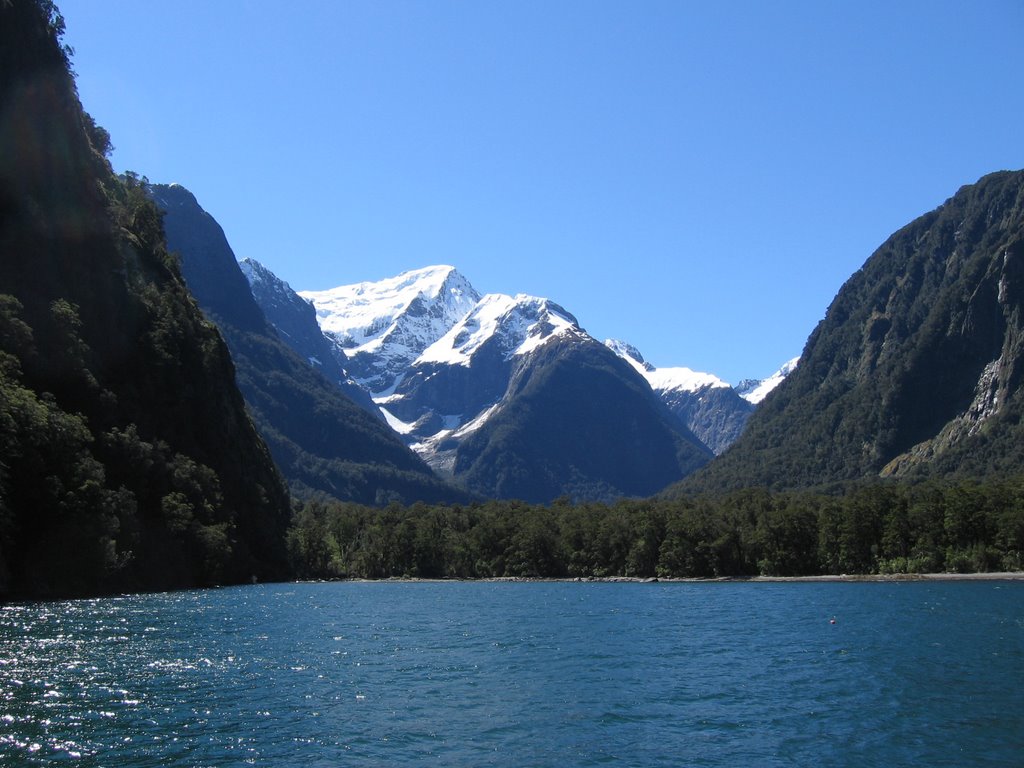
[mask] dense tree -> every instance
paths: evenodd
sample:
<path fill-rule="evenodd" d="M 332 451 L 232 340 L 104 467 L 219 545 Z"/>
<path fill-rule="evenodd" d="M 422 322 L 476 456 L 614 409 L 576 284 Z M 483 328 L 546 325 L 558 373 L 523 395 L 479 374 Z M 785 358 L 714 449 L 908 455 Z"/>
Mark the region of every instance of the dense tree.
<path fill-rule="evenodd" d="M 61 35 L 64 21 L 49 0 L 11 0 L 0 4 L 0 286 L 0 576 L 0 596 L 86 594 L 117 590 L 179 587 L 288 576 L 284 537 L 291 514 L 286 491 L 244 408 L 225 343 L 200 313 L 181 278 L 178 262 L 166 249 L 161 215 L 145 194 L 146 182 L 134 175 L 114 176 L 108 160 L 110 136 L 81 109 Z"/>
<path fill-rule="evenodd" d="M 431 578 L 532 577 L 684 577 L 789 576 L 826 574 L 913 573 L 951 571 L 1020 570 L 1024 548 L 1024 480 L 1018 479 L 980 483 L 875 483 L 856 487 L 840 497 L 806 492 L 773 493 L 749 489 L 712 497 L 574 505 L 563 499 L 547 506 L 500 500 L 460 507 L 417 505 L 380 510 L 355 504 L 310 502 L 300 508 L 288 538 L 295 572 L 304 577 Z"/>

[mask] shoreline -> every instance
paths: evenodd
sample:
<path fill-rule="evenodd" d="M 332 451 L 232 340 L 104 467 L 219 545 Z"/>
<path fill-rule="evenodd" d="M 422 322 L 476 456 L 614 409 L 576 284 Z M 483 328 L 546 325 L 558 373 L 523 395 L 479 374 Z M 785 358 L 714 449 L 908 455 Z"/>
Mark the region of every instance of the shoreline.
<path fill-rule="evenodd" d="M 867 582 L 974 581 L 1024 581 L 1024 571 L 1011 572 L 955 573 L 893 574 L 859 574 L 788 576 L 670 577 L 639 577 L 619 576 L 597 577 L 513 577 L 447 578 L 390 577 L 380 579 L 348 578 L 325 580 L 299 580 L 294 583 L 470 583 L 474 582 L 489 583 L 626 583 L 649 584 L 698 583 L 841 583 Z"/>

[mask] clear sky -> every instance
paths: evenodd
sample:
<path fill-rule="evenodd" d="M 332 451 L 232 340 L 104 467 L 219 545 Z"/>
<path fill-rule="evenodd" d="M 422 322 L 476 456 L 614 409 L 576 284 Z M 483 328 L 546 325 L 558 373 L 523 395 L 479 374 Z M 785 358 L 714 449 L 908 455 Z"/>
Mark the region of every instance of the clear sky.
<path fill-rule="evenodd" d="M 593 336 L 629 340 L 657 367 L 683 365 L 731 380 L 765 376 L 796 354 L 842 284 L 891 233 L 990 171 L 1024 168 L 1024 2 L 1017 0 L 786 1 L 592 0 L 175 0 L 60 0 L 84 106 L 112 135 L 115 168 L 186 186 L 222 225 L 238 257 L 254 257 L 300 291 L 376 279 L 430 264 L 454 264 L 481 292 L 526 293 L 552 298 L 568 309 Z"/>

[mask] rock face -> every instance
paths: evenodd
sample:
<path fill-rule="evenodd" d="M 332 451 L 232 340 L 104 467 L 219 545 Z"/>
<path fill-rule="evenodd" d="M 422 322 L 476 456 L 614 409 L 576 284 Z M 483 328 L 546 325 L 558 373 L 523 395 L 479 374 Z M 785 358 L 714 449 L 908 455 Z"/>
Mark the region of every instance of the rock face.
<path fill-rule="evenodd" d="M 295 496 L 327 495 L 342 500 L 364 503 L 465 500 L 468 496 L 443 482 L 381 421 L 348 399 L 336 381 L 329 381 L 318 368 L 286 345 L 260 309 L 220 226 L 201 208 L 190 191 L 178 185 L 152 185 L 149 192 L 163 211 L 168 244 L 180 254 L 183 271 L 204 312 L 216 323 L 227 343 L 236 367 L 238 384 L 256 424 Z M 277 317 L 288 315 L 288 307 L 280 303 L 274 312 Z M 265 290 L 262 295 L 280 299 L 283 294 Z M 205 279 L 218 281 L 217 285 L 204 285 Z M 300 332 L 312 344 L 317 340 Z"/>
<path fill-rule="evenodd" d="M 685 423 L 697 437 L 717 455 L 725 451 L 741 434 L 755 406 L 744 399 L 731 387 L 716 387 L 708 386 L 695 391 L 677 388 L 655 389 L 664 404 Z"/>
<path fill-rule="evenodd" d="M 469 283 L 451 266 L 435 266 L 404 273 L 391 279 L 345 286 L 323 291 L 304 291 L 299 294 L 315 306 L 319 323 L 323 331 L 344 354 L 346 368 L 356 381 L 376 397 L 397 386 L 407 369 L 425 349 L 442 336 L 476 304 L 480 297 Z"/>
<path fill-rule="evenodd" d="M 808 339 L 799 366 L 758 409 L 734 447 L 688 485 L 692 488 L 721 488 L 741 485 L 792 488 L 838 483 L 879 475 L 971 475 L 1018 472 L 1024 467 L 1021 378 L 1024 371 L 1021 302 L 1024 297 L 1024 171 L 992 173 L 891 236 L 841 289 L 824 318 Z"/>

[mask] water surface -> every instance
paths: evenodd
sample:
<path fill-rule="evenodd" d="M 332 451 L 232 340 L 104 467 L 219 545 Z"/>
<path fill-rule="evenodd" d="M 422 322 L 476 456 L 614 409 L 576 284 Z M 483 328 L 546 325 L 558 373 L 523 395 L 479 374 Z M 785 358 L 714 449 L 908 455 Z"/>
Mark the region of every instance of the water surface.
<path fill-rule="evenodd" d="M 291 766 L 452 765 L 461 766 L 1007 766 L 1024 764 L 1024 582 L 719 584 L 493 583 L 289 584 L 0 607 L 0 765 L 163 766 Z"/>

